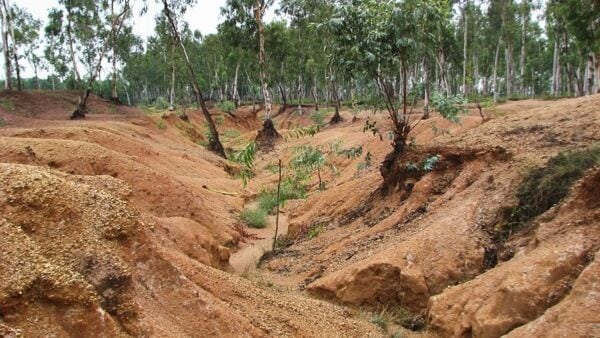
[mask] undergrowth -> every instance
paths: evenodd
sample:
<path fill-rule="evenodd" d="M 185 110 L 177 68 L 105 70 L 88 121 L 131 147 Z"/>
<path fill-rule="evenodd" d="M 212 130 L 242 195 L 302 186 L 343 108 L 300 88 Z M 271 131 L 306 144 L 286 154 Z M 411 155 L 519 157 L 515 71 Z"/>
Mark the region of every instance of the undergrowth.
<path fill-rule="evenodd" d="M 563 199 L 568 193 L 571 186 L 579 179 L 583 176 L 586 170 L 600 164 L 600 145 L 591 146 L 593 147 L 578 151 L 566 151 L 559 154 L 548 162 L 546 166 L 532 171 L 527 175 L 518 190 L 516 196 L 519 201 L 518 205 L 511 210 L 507 220 L 502 229 L 502 234 L 504 238 L 508 237 L 513 231 L 519 230 L 536 217 L 548 210 Z"/>
<path fill-rule="evenodd" d="M 255 228 L 264 228 L 267 223 L 267 212 L 259 207 L 255 209 L 248 208 L 243 210 L 240 216 L 241 220 L 245 223 L 250 227 Z"/>

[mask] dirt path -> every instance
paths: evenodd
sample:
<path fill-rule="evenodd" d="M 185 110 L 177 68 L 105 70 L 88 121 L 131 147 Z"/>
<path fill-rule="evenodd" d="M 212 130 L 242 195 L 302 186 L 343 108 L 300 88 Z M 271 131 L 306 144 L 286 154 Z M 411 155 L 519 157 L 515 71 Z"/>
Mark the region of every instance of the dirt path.
<path fill-rule="evenodd" d="M 251 238 L 241 245 L 239 250 L 231 255 L 229 262 L 232 267 L 234 272 L 238 275 L 244 275 L 256 270 L 256 266 L 261 256 L 272 248 L 276 225 L 276 216 L 268 216 L 268 222 L 266 228 L 260 229 L 246 228 L 247 233 L 251 235 Z M 279 230 L 278 234 L 287 234 L 288 228 L 288 218 L 285 213 L 281 212 L 279 219 Z"/>

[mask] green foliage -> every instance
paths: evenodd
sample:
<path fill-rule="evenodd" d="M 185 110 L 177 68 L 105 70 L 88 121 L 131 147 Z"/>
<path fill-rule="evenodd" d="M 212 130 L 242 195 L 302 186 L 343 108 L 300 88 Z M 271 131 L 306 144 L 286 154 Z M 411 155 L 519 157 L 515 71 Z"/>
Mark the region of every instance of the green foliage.
<path fill-rule="evenodd" d="M 326 160 L 324 154 L 320 149 L 310 146 L 302 146 L 297 148 L 295 157 L 290 162 L 291 167 L 297 170 L 308 171 L 310 172 L 319 168 L 321 168 L 326 164 Z"/>
<path fill-rule="evenodd" d="M 229 157 L 232 162 L 237 163 L 242 165 L 242 169 L 240 175 L 244 185 L 244 187 L 247 186 L 248 180 L 253 176 L 252 169 L 255 163 L 255 157 L 257 149 L 255 142 L 251 142 L 245 147 L 237 153 L 234 153 Z"/>
<path fill-rule="evenodd" d="M 463 97 L 459 95 L 453 96 L 447 96 L 438 92 L 434 92 L 432 96 L 431 104 L 434 110 L 440 113 L 444 118 L 456 123 L 459 122 L 459 118 L 460 114 L 464 114 L 468 112 L 465 106 L 467 102 Z"/>
<path fill-rule="evenodd" d="M 258 199 L 258 204 L 259 208 L 267 212 L 268 213 L 272 213 L 276 207 L 278 202 L 277 199 L 277 191 L 274 189 L 271 189 L 267 190 L 263 190 L 259 196 Z"/>
<path fill-rule="evenodd" d="M 166 110 L 169 106 L 169 102 L 165 97 L 161 96 L 160 96 L 156 98 L 154 102 L 153 107 L 158 110 Z"/>
<path fill-rule="evenodd" d="M 372 154 L 369 152 L 368 151 L 365 157 L 365 161 L 358 164 L 357 167 L 358 172 L 360 172 L 368 169 L 372 167 Z"/>
<path fill-rule="evenodd" d="M 7 121 L 2 118 L 0 118 L 0 128 L 7 126 Z"/>
<path fill-rule="evenodd" d="M 312 127 L 302 128 L 296 128 L 289 131 L 285 134 L 284 138 L 287 140 L 300 138 L 306 136 L 313 136 L 317 134 L 320 130 L 320 126 L 310 126 Z"/>
<path fill-rule="evenodd" d="M 230 114 L 234 112 L 236 108 L 234 103 L 230 101 L 225 101 L 218 103 L 217 106 L 220 110 L 226 113 Z"/>
<path fill-rule="evenodd" d="M 312 240 L 312 239 L 316 238 L 324 231 L 325 227 L 326 226 L 322 223 L 317 223 L 319 224 L 315 224 L 310 227 L 307 233 L 307 237 Z"/>
<path fill-rule="evenodd" d="M 567 151 L 559 154 L 550 160 L 546 166 L 534 170 L 527 175 L 518 190 L 516 195 L 519 200 L 518 205 L 511 210 L 509 217 L 502 230 L 504 236 L 509 235 L 511 231 L 518 230 L 537 216 L 543 213 L 562 200 L 567 194 L 570 188 L 577 180 L 581 178 L 587 169 L 595 166 L 600 165 L 600 146 L 596 145 L 587 149 L 578 151 Z"/>
<path fill-rule="evenodd" d="M 251 209 L 247 208 L 242 211 L 240 218 L 244 223 L 250 227 L 255 228 L 264 228 L 267 223 L 267 212 L 261 208 Z"/>
<path fill-rule="evenodd" d="M 278 173 L 279 169 L 279 166 L 276 164 L 272 163 L 268 165 L 267 165 L 265 169 L 271 173 L 274 174 Z"/>
<path fill-rule="evenodd" d="M 352 148 L 342 150 L 337 153 L 338 156 L 342 156 L 351 159 L 357 158 L 361 156 L 363 152 L 363 148 L 362 146 L 358 146 L 356 147 L 350 147 Z"/>
<path fill-rule="evenodd" d="M 0 98 L 0 107 L 4 110 L 8 112 L 13 112 L 15 111 L 15 107 L 14 104 L 11 99 L 7 98 Z"/>
<path fill-rule="evenodd" d="M 240 137 L 241 135 L 241 133 L 237 130 L 233 129 L 229 129 L 222 133 L 222 135 L 224 138 L 235 139 Z"/>
<path fill-rule="evenodd" d="M 432 155 L 434 156 L 429 156 L 424 160 L 422 169 L 425 171 L 432 171 L 435 167 L 437 163 L 441 160 L 441 156 L 439 155 Z"/>
<path fill-rule="evenodd" d="M 371 323 L 375 324 L 377 326 L 384 331 L 387 330 L 388 324 L 387 318 L 386 318 L 384 313 L 383 312 L 381 313 L 375 313 L 371 318 Z"/>
<path fill-rule="evenodd" d="M 311 114 L 311 119 L 315 124 L 315 125 L 320 127 L 324 125 L 325 125 L 325 120 L 327 113 L 326 111 L 322 110 L 318 111 L 316 111 Z"/>
<path fill-rule="evenodd" d="M 164 120 L 162 119 L 158 119 L 155 123 L 158 129 L 160 130 L 164 130 L 168 127 L 167 126 Z"/>

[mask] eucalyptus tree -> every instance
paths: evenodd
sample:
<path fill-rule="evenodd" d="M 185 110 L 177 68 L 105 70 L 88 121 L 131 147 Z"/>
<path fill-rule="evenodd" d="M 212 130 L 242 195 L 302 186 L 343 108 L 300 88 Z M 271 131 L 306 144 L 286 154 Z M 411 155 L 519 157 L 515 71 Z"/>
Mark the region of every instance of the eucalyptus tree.
<path fill-rule="evenodd" d="M 188 54 L 187 49 L 181 36 L 178 21 L 185 12 L 187 7 L 195 4 L 196 0 L 162 0 L 164 13 L 170 26 L 172 33 L 180 48 L 187 66 L 191 85 L 193 89 L 198 106 L 200 107 L 209 129 L 210 134 L 208 148 L 211 151 L 226 159 L 226 154 L 223 146 L 219 139 L 219 135 L 214 122 L 209 112 L 197 79 L 196 72 Z"/>
<path fill-rule="evenodd" d="M 38 90 L 40 87 L 40 83 L 38 75 L 39 68 L 44 66 L 44 62 L 38 54 L 41 45 L 41 41 L 39 33 L 41 26 L 41 21 L 35 18 L 23 8 L 13 5 L 11 9 L 12 14 L 11 14 L 14 25 L 14 45 L 18 47 L 18 50 L 22 50 L 22 55 L 15 54 L 14 57 L 16 66 L 18 67 L 18 60 L 24 57 L 34 70 L 34 74 L 36 87 Z M 18 78 L 20 88 L 20 75 Z"/>
<path fill-rule="evenodd" d="M 345 73 L 356 73 L 363 72 L 365 77 L 376 82 L 393 125 L 391 135 L 393 150 L 386 158 L 381 168 L 382 175 L 387 179 L 397 158 L 404 152 L 410 132 L 422 118 L 414 118 L 412 111 L 408 112 L 408 68 L 419 62 L 418 42 L 431 32 L 423 31 L 418 24 L 424 20 L 432 20 L 445 21 L 449 20 L 447 2 L 432 0 L 427 1 L 407 0 L 400 2 L 389 0 L 382 1 L 374 0 L 359 1 L 345 2 L 339 5 L 331 22 L 334 38 L 334 48 L 337 54 L 335 61 Z M 394 87 L 396 76 L 401 73 L 402 92 L 401 109 L 398 104 Z M 434 44 L 427 47 L 435 50 Z M 372 128 L 373 124 L 367 124 L 367 128 Z"/>
<path fill-rule="evenodd" d="M 103 61 L 112 41 L 112 37 L 118 36 L 131 9 L 129 0 L 117 0 L 103 1 L 99 3 L 89 0 L 62 0 L 58 1 L 66 12 L 66 30 L 65 34 L 71 57 L 72 68 L 75 75 L 76 84 L 80 92 L 78 104 L 70 119 L 84 119 L 87 111 L 87 104 L 93 85 L 100 73 Z M 78 68 L 78 62 L 82 63 L 87 71 L 87 78 L 84 83 Z M 115 6 L 119 7 L 118 12 L 114 11 Z M 82 51 L 78 54 L 76 50 Z"/>
<path fill-rule="evenodd" d="M 62 33 L 63 29 L 63 12 L 56 8 L 54 8 L 49 11 L 47 24 L 44 28 L 44 33 L 46 40 L 46 47 L 44 50 L 44 56 L 49 65 L 49 70 L 51 70 L 52 90 L 56 90 L 56 78 L 63 78 L 68 72 L 67 60 L 65 48 L 65 39 Z"/>
<path fill-rule="evenodd" d="M 14 66 L 16 73 L 18 90 L 21 90 L 20 66 L 18 60 L 19 56 L 17 44 L 15 39 L 14 16 L 14 10 L 10 3 L 10 0 L 0 0 L 0 15 L 2 22 L 2 38 L 5 62 L 6 77 L 5 88 L 8 89 L 12 89 L 12 61 L 14 61 Z M 10 44 L 8 43 L 10 38 Z"/>
<path fill-rule="evenodd" d="M 243 30 L 251 33 L 255 37 L 256 49 L 258 57 L 259 79 L 265 114 L 265 121 L 255 140 L 259 149 L 269 150 L 274 146 L 274 142 L 281 137 L 275 128 L 272 118 L 272 103 L 271 94 L 269 90 L 269 68 L 267 63 L 265 43 L 266 39 L 264 17 L 269 7 L 273 4 L 274 0 L 228 0 L 222 9 L 222 13 L 230 24 L 238 26 Z"/>

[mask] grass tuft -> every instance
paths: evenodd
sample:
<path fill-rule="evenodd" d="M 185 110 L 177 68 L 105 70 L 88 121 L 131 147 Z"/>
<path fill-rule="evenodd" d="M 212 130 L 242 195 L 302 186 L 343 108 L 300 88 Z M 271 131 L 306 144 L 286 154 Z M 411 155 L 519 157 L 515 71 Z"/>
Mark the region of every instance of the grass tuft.
<path fill-rule="evenodd" d="M 513 231 L 518 230 L 523 227 L 529 222 L 549 209 L 559 202 L 568 194 L 569 190 L 574 183 L 584 175 L 585 171 L 597 165 L 600 165 L 600 146 L 596 145 L 584 150 L 578 151 L 567 151 L 559 154 L 550 160 L 546 166 L 532 171 L 526 177 L 519 188 L 516 195 L 519 200 L 518 205 L 511 210 L 508 220 L 502 230 L 505 238 Z"/>
<path fill-rule="evenodd" d="M 248 209 L 244 209 L 240 216 L 241 220 L 246 223 L 249 227 L 261 229 L 265 227 L 267 223 L 267 212 L 260 208 L 254 209 L 250 209 L 246 208 Z"/>

